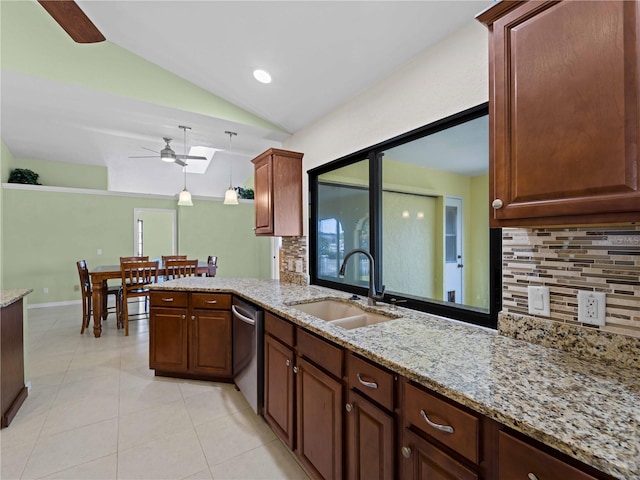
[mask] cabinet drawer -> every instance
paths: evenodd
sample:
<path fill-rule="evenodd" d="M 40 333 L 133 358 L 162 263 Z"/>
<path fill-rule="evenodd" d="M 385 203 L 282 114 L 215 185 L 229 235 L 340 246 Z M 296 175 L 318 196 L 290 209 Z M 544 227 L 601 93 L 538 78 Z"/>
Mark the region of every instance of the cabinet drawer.
<path fill-rule="evenodd" d="M 502 431 L 499 434 L 499 480 L 504 480 L 537 478 L 541 480 L 548 479 L 577 480 L 596 480 L 596 478 L 565 463 L 559 459 Z"/>
<path fill-rule="evenodd" d="M 185 308 L 188 304 L 188 293 L 184 292 L 166 291 L 152 291 L 150 294 L 150 305 L 153 307 L 180 307 Z"/>
<path fill-rule="evenodd" d="M 347 374 L 349 387 L 356 389 L 388 410 L 393 410 L 394 406 L 394 375 L 391 373 L 373 364 L 350 353 L 347 357 Z"/>
<path fill-rule="evenodd" d="M 293 324 L 274 315 L 269 312 L 265 312 L 265 317 L 264 319 L 265 323 L 264 328 L 266 332 L 283 343 L 291 347 L 294 345 L 294 336 L 295 328 Z"/>
<path fill-rule="evenodd" d="M 342 378 L 343 372 L 343 365 L 344 353 L 342 349 L 320 338 L 308 333 L 302 329 L 298 329 L 297 336 L 297 348 L 300 355 L 312 361 L 336 377 Z"/>
<path fill-rule="evenodd" d="M 191 300 L 192 308 L 201 309 L 213 309 L 230 310 L 231 306 L 231 294 L 205 293 L 192 293 Z"/>
<path fill-rule="evenodd" d="M 404 383 L 404 403 L 403 408 L 405 423 L 413 426 L 475 463 L 479 462 L 479 419 L 475 416 L 454 405 L 442 400 L 431 394 L 408 383 Z"/>

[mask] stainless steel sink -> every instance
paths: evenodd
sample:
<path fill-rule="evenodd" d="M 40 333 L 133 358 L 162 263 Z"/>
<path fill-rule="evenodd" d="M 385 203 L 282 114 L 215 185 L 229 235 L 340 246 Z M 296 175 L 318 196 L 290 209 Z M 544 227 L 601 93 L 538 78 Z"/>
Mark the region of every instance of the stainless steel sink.
<path fill-rule="evenodd" d="M 378 313 L 370 312 L 363 310 L 357 306 L 334 300 L 322 300 L 290 305 L 291 307 L 345 329 L 353 329 L 367 326 L 392 320 L 399 317 L 385 315 Z"/>

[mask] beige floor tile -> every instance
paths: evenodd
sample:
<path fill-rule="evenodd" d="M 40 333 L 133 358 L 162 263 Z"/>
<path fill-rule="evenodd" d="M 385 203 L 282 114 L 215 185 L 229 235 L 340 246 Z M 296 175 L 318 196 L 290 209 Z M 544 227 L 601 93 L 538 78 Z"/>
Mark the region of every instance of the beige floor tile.
<path fill-rule="evenodd" d="M 64 470 L 42 478 L 49 480 L 106 480 L 110 479 L 115 480 L 117 473 L 117 454 L 113 454 Z"/>
<path fill-rule="evenodd" d="M 145 366 L 146 367 L 138 367 L 134 369 L 128 370 L 121 368 L 120 377 L 120 387 L 121 391 L 124 391 L 135 388 L 140 388 L 154 381 L 156 377 L 155 376 L 154 371 Z"/>
<path fill-rule="evenodd" d="M 60 386 L 58 393 L 53 405 L 55 406 L 85 399 L 91 397 L 106 395 L 118 395 L 120 388 L 120 375 L 118 371 L 114 373 L 79 381 L 66 383 Z"/>
<path fill-rule="evenodd" d="M 118 479 L 127 480 L 139 480 L 150 479 L 155 480 L 168 479 L 172 480 L 185 478 L 207 469 L 207 465 L 194 430 L 188 430 L 173 436 L 152 442 L 142 446 L 123 451 L 118 454 Z"/>
<path fill-rule="evenodd" d="M 212 384 L 212 388 L 205 393 L 189 396 L 185 399 L 185 404 L 195 426 L 215 419 L 227 416 L 236 412 L 251 408 L 242 395 L 230 384 Z"/>
<path fill-rule="evenodd" d="M 112 394 L 106 393 L 98 393 L 94 395 L 85 397 L 75 401 L 68 401 L 54 406 L 50 411 L 41 432 L 41 437 L 76 429 L 76 428 L 101 422 L 110 419 L 115 419 L 118 415 L 118 396 L 117 392 Z"/>
<path fill-rule="evenodd" d="M 197 426 L 196 431 L 208 462 L 210 466 L 218 464 L 272 441 L 276 438 L 274 434 L 264 421 L 254 413 L 250 408 Z"/>
<path fill-rule="evenodd" d="M 113 419 L 90 425 L 58 434 L 39 438 L 29 459 L 23 474 L 23 479 L 35 479 L 80 465 L 116 452 L 117 448 L 117 419 Z"/>
<path fill-rule="evenodd" d="M 130 389 L 121 389 L 120 404 L 120 415 L 127 415 L 134 412 L 148 409 L 152 407 L 173 402 L 177 400 L 182 400 L 182 395 L 179 387 L 178 382 L 158 380 L 155 379 L 142 386 Z"/>
<path fill-rule="evenodd" d="M 184 478 L 183 480 L 212 480 L 213 478 L 211 473 L 209 469 L 206 469 Z"/>
<path fill-rule="evenodd" d="M 208 381 L 188 380 L 185 379 L 180 382 L 179 386 L 183 396 L 185 399 L 191 396 L 208 393 L 213 389 L 216 388 L 217 383 L 212 382 Z M 233 387 L 230 385 L 231 389 Z"/>
<path fill-rule="evenodd" d="M 33 448 L 33 444 L 25 444 L 14 446 L 10 446 L 2 437 L 0 448 L 0 478 L 3 480 L 19 480 L 26 465 Z"/>
<path fill-rule="evenodd" d="M 210 466 L 214 479 L 223 479 L 227 480 L 238 479 L 266 480 L 285 479 L 308 479 L 308 477 L 279 440 L 275 440 L 267 444 L 256 448 L 217 465 Z"/>
<path fill-rule="evenodd" d="M 164 405 L 156 406 L 120 417 L 118 440 L 118 449 L 122 451 L 160 439 L 170 436 L 182 431 L 193 431 L 194 429 L 182 399 Z"/>

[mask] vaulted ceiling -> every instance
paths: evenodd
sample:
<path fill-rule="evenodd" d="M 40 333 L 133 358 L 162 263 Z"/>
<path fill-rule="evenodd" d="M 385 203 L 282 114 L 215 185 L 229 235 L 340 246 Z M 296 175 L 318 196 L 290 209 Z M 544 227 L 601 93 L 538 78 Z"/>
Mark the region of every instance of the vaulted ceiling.
<path fill-rule="evenodd" d="M 473 19 L 491 1 L 293 1 L 112 1 L 78 0 L 79 5 L 108 40 L 99 44 L 76 45 L 35 0 L 1 1 L 1 138 L 16 157 L 108 166 L 111 186 L 117 188 L 125 177 L 146 176 L 168 191 L 153 192 L 174 194 L 182 179 L 180 167 L 153 159 L 129 159 L 164 147 L 163 136 L 174 138 L 173 147 L 180 154 L 184 149 L 180 124 L 189 126 L 187 146 L 200 145 L 218 149 L 206 174 L 192 181 L 195 194 L 221 196 L 228 185 L 230 167 L 239 185 L 251 174 L 250 158 L 272 146 L 280 146 L 287 136 L 304 128 L 397 70 L 420 52 Z M 251 74 L 256 67 L 269 71 L 274 81 L 267 85 L 257 82 Z M 226 129 L 238 132 L 230 147 Z M 134 185 L 120 189 L 137 190 Z"/>

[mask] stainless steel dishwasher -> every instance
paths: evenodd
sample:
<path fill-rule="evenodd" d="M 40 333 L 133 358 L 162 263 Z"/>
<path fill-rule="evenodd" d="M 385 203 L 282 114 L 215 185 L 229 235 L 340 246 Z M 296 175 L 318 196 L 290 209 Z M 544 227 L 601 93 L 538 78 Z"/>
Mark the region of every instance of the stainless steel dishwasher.
<path fill-rule="evenodd" d="M 233 367 L 234 383 L 251 406 L 256 414 L 262 414 L 263 400 L 264 396 L 263 347 L 264 335 L 263 310 L 234 296 L 232 305 L 233 323 Z"/>

